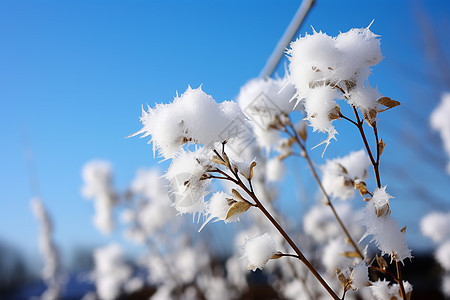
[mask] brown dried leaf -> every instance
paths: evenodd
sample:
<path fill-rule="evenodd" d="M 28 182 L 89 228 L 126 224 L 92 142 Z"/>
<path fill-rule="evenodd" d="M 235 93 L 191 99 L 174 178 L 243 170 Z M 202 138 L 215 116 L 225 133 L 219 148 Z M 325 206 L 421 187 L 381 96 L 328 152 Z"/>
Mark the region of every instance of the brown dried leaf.
<path fill-rule="evenodd" d="M 340 269 L 337 269 L 336 273 L 337 275 L 337 277 L 341 286 L 342 287 L 346 290 L 348 290 L 350 287 L 350 280 L 346 278 L 344 274 L 342 273 Z"/>
<path fill-rule="evenodd" d="M 225 164 L 224 160 L 219 157 L 220 156 L 214 155 L 213 155 L 211 159 L 211 161 L 218 164 L 225 165 Z"/>
<path fill-rule="evenodd" d="M 377 262 L 380 268 L 384 270 L 387 270 L 388 269 L 388 265 L 384 258 L 379 256 L 378 255 L 377 253 L 376 258 Z"/>
<path fill-rule="evenodd" d="M 253 160 L 250 166 L 250 175 L 248 179 L 248 180 L 252 180 L 253 176 L 253 168 L 258 164 L 254 161 Z"/>
<path fill-rule="evenodd" d="M 282 254 L 280 251 L 278 251 L 270 258 L 273 259 L 278 259 L 284 256 Z"/>
<path fill-rule="evenodd" d="M 339 119 L 341 114 L 340 112 L 340 108 L 339 106 L 335 106 L 330 112 L 328 116 L 330 120 L 332 120 Z"/>
<path fill-rule="evenodd" d="M 401 105 L 401 103 L 388 97 L 382 97 L 377 100 L 377 102 L 380 104 L 386 107 L 388 107 L 387 108 L 383 110 L 379 110 L 378 112 L 382 112 L 395 107 Z"/>
<path fill-rule="evenodd" d="M 400 230 L 402 233 L 406 233 L 406 230 L 407 226 L 405 226 Z"/>
<path fill-rule="evenodd" d="M 236 189 L 232 189 L 232 193 L 235 198 L 239 201 L 246 201 Z"/>
<path fill-rule="evenodd" d="M 251 206 L 252 205 L 248 202 L 247 201 L 243 202 L 242 201 L 238 201 L 230 206 L 230 208 L 229 208 L 225 219 L 227 220 L 228 219 L 236 214 L 241 214 L 247 211 Z"/>
<path fill-rule="evenodd" d="M 385 147 L 385 144 L 383 140 L 382 141 L 382 137 L 378 143 L 378 152 L 380 157 L 383 152 Z"/>
<path fill-rule="evenodd" d="M 298 131 L 298 133 L 300 137 L 303 141 L 306 141 L 307 137 L 307 126 L 305 122 L 303 122 L 301 127 Z"/>
<path fill-rule="evenodd" d="M 348 252 L 340 253 L 341 256 L 344 256 L 350 258 L 359 258 L 360 256 L 357 252 L 353 251 L 346 251 Z"/>
<path fill-rule="evenodd" d="M 356 180 L 354 184 L 355 189 L 358 189 L 360 192 L 361 196 L 363 196 L 369 193 L 367 189 L 366 183 L 364 181 Z"/>

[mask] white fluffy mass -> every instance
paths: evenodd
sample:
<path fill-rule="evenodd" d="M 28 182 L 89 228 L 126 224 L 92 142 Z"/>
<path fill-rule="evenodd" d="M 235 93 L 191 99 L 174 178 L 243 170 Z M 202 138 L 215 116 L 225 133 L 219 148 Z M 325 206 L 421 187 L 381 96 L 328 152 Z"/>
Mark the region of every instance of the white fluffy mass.
<path fill-rule="evenodd" d="M 364 180 L 367 176 L 367 169 L 371 163 L 364 150 L 351 152 L 351 153 L 344 157 L 331 160 L 327 160 L 326 164 L 322 168 L 322 183 L 326 191 L 330 196 L 344 200 L 353 198 L 355 193 L 354 181 L 358 179 Z"/>
<path fill-rule="evenodd" d="M 168 104 L 160 104 L 153 108 L 149 107 L 147 112 L 143 110 L 141 120 L 143 128 L 133 135 L 142 134 L 142 138 L 151 135 L 151 141 L 153 144 L 154 153 L 157 149 L 164 158 L 172 158 L 177 154 L 182 146 L 188 142 L 196 144 L 201 144 L 207 147 L 211 147 L 217 142 L 222 142 L 234 137 L 227 129 L 230 125 L 239 124 L 236 120 L 238 118 L 245 119 L 237 103 L 229 101 L 218 103 L 209 95 L 203 92 L 200 87 L 196 89 L 189 88 L 180 96 L 175 98 L 173 102 Z"/>
<path fill-rule="evenodd" d="M 323 251 L 322 260 L 323 265 L 326 267 L 328 273 L 334 274 L 338 268 L 343 269 L 349 266 L 353 263 L 354 259 L 342 255 L 347 252 L 353 252 L 354 248 L 350 244 L 346 243 L 343 238 L 336 238 L 329 241 L 325 246 Z"/>
<path fill-rule="evenodd" d="M 275 182 L 281 180 L 285 172 L 285 167 L 284 163 L 278 158 L 276 157 L 269 160 L 268 161 L 265 167 L 266 168 L 266 172 L 265 172 L 267 180 L 270 182 Z"/>
<path fill-rule="evenodd" d="M 369 283 L 369 279 L 368 266 L 365 261 L 363 261 L 353 267 L 352 275 L 351 277 L 352 281 L 351 286 L 354 290 L 357 290 L 364 287 Z"/>
<path fill-rule="evenodd" d="M 407 258 L 412 258 L 411 251 L 407 246 L 405 237 L 405 233 L 401 232 L 398 222 L 390 217 L 389 203 L 389 199 L 393 197 L 386 192 L 386 187 L 378 188 L 374 191 L 372 199 L 368 202 L 364 211 L 365 216 L 362 221 L 362 224 L 366 226 L 366 231 L 364 237 L 368 236 L 372 236 L 372 240 L 382 252 L 382 255 L 387 254 L 397 261 L 402 261 Z"/>
<path fill-rule="evenodd" d="M 51 220 L 42 202 L 39 198 L 33 198 L 31 202 L 32 210 L 40 225 L 39 242 L 39 247 L 44 259 L 44 266 L 42 270 L 42 278 L 49 288 L 41 295 L 41 300 L 54 300 L 59 299 L 60 289 L 60 283 L 58 277 L 58 272 L 60 265 L 58 251 L 52 239 L 52 225 Z"/>
<path fill-rule="evenodd" d="M 131 270 L 129 266 L 126 265 L 123 259 L 123 252 L 121 248 L 118 244 L 111 244 L 101 248 L 97 248 L 94 253 L 94 257 L 95 269 L 93 275 L 95 282 L 98 296 L 101 299 L 109 300 L 116 299 L 120 296 L 123 286 L 128 280 L 131 274 Z"/>
<path fill-rule="evenodd" d="M 432 239 L 434 242 L 439 243 L 449 238 L 450 238 L 450 212 L 445 213 L 439 212 L 433 212 L 423 217 L 420 223 L 420 227 L 423 234 L 428 237 Z"/>
<path fill-rule="evenodd" d="M 316 241 L 320 243 L 324 243 L 342 234 L 343 234 L 331 210 L 325 205 L 319 204 L 315 206 L 305 215 L 303 223 L 305 232 L 309 235 Z M 361 211 L 353 211 L 351 205 L 347 203 L 338 203 L 335 207 L 338 214 L 344 222 L 346 227 L 354 237 L 358 237 L 362 235 L 362 228 L 358 223 L 362 220 L 362 215 Z"/>
<path fill-rule="evenodd" d="M 237 100 L 242 110 L 248 118 L 254 121 L 258 125 L 267 130 L 270 124 L 274 122 L 277 115 L 281 113 L 289 114 L 295 106 L 291 100 L 295 93 L 295 87 L 284 78 L 283 79 L 279 78 L 275 79 L 271 78 L 256 78 L 251 80 L 242 87 L 238 96 Z"/>
<path fill-rule="evenodd" d="M 186 213 L 190 213 L 194 214 L 203 211 L 205 207 L 205 203 L 204 198 L 206 194 L 206 189 L 210 181 L 211 180 L 201 180 L 202 175 L 204 174 L 209 167 L 209 161 L 205 154 L 204 149 L 201 148 L 193 152 L 187 151 L 183 151 L 173 158 L 170 166 L 165 176 L 170 181 L 171 194 L 173 198 L 173 203 L 178 212 L 182 214 Z"/>
<path fill-rule="evenodd" d="M 436 259 L 444 269 L 448 272 L 450 272 L 450 240 L 447 241 L 438 247 L 435 254 Z"/>
<path fill-rule="evenodd" d="M 116 195 L 112 183 L 113 176 L 111 164 L 107 161 L 99 160 L 92 160 L 84 165 L 82 172 L 82 176 L 84 181 L 84 185 L 82 188 L 82 193 L 84 197 L 93 199 L 95 203 L 95 215 L 93 221 L 94 225 L 104 234 L 109 234 L 112 230 L 114 226 L 114 222 L 112 216 L 112 211 L 116 201 Z"/>
<path fill-rule="evenodd" d="M 435 130 L 439 132 L 444 146 L 444 148 L 450 158 L 450 117 L 449 119 L 450 111 L 450 93 L 448 92 L 443 94 L 440 104 L 434 109 L 430 117 L 431 127 Z M 450 161 L 447 165 L 447 173 L 450 174 Z"/>
<path fill-rule="evenodd" d="M 252 239 L 247 240 L 244 245 L 244 257 L 246 257 L 248 261 L 248 269 L 254 271 L 258 269 L 262 270 L 268 261 L 276 252 L 276 245 L 274 241 L 271 236 L 267 232 L 261 236 L 256 237 Z"/>
<path fill-rule="evenodd" d="M 335 37 L 328 36 L 324 33 L 314 31 L 312 35 L 307 35 L 292 42 L 287 52 L 290 62 L 289 67 L 291 80 L 297 89 L 297 100 L 303 100 L 307 117 L 314 131 L 327 132 L 329 137 L 323 142 L 327 146 L 337 133 L 332 123 L 339 115 L 336 109 L 337 104 L 335 100 L 345 96 L 350 104 L 355 106 L 365 112 L 369 110 L 378 108 L 377 100 L 381 97 L 377 90 L 369 86 L 367 82 L 371 67 L 379 63 L 382 59 L 379 38 L 367 28 L 361 29 L 352 29 Z M 338 90 L 333 87 L 337 85 L 344 91 L 344 95 L 339 95 Z"/>
<path fill-rule="evenodd" d="M 205 214 L 207 218 L 200 229 L 200 230 L 210 221 L 214 219 L 217 221 L 221 220 L 225 222 L 225 223 L 234 222 L 239 220 L 239 216 L 243 213 L 243 211 L 232 215 L 227 219 L 227 215 L 230 209 L 231 205 L 231 201 L 235 201 L 233 196 L 223 192 L 217 192 L 212 195 L 206 205 Z"/>
<path fill-rule="evenodd" d="M 375 282 L 372 282 L 370 287 L 369 288 L 371 289 L 372 293 L 376 300 L 384 300 L 388 299 L 393 300 L 401 300 L 402 298 L 399 293 L 400 289 L 399 285 L 395 284 L 389 285 L 389 281 L 388 281 L 384 280 L 379 280 Z M 409 282 L 405 281 L 403 281 L 404 288 L 406 293 L 407 294 L 412 292 L 412 286 Z"/>

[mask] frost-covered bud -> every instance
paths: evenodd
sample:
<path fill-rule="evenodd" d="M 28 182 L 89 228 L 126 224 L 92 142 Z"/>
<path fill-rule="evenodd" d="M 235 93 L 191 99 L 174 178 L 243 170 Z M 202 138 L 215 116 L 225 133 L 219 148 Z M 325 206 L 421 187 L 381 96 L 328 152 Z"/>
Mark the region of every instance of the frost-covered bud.
<path fill-rule="evenodd" d="M 445 213 L 437 212 L 433 212 L 423 217 L 420 223 L 421 230 L 424 235 L 430 238 L 437 243 L 441 242 L 450 237 L 450 212 Z"/>
<path fill-rule="evenodd" d="M 227 132 L 228 136 L 224 137 L 224 132 L 229 125 L 236 122 L 237 117 L 244 121 L 245 117 L 235 102 L 226 101 L 222 103 L 217 103 L 213 98 L 202 91 L 201 88 L 193 89 L 189 87 L 180 97 L 175 98 L 173 102 L 168 104 L 160 104 L 153 108 L 149 108 L 147 112 L 143 110 L 141 120 L 143 124 L 143 128 L 131 136 L 140 134 L 144 137 L 151 135 L 154 152 L 158 149 L 161 155 L 165 158 L 170 158 L 174 157 L 185 143 L 190 142 L 203 145 L 209 147 L 215 143 L 221 142 L 225 139 L 233 138 L 231 132 Z M 237 130 L 234 134 L 238 134 Z"/>
<path fill-rule="evenodd" d="M 367 264 L 364 261 L 354 266 L 352 271 L 351 278 L 351 286 L 353 290 L 357 290 L 365 286 L 369 283 L 368 268 Z"/>
<path fill-rule="evenodd" d="M 377 88 L 372 88 L 368 83 L 366 86 L 361 84 L 352 89 L 347 93 L 348 99 L 348 103 L 358 108 L 362 111 L 369 117 L 369 111 L 373 110 L 378 112 L 380 104 L 376 101 L 382 97 L 381 93 L 379 93 Z M 370 120 L 373 122 L 374 120 Z"/>
<path fill-rule="evenodd" d="M 397 261 L 402 261 L 407 258 L 411 258 L 411 250 L 407 247 L 405 233 L 401 231 L 397 220 L 390 218 L 389 199 L 394 198 L 385 191 L 386 187 L 376 189 L 371 200 L 367 204 L 364 212 L 365 216 L 362 221 L 362 224 L 366 226 L 366 231 L 364 237 L 368 236 L 372 236 L 372 240 L 382 252 L 382 255 L 387 254 L 391 256 L 391 258 Z"/>
<path fill-rule="evenodd" d="M 172 159 L 172 162 L 165 176 L 169 180 L 175 207 L 180 214 L 189 213 L 194 214 L 203 211 L 205 203 L 204 202 L 204 198 L 206 194 L 206 189 L 210 182 L 210 179 L 202 179 L 202 177 L 210 166 L 210 161 L 202 148 L 201 148 L 193 152 L 187 151 L 180 152 L 177 156 Z"/>
<path fill-rule="evenodd" d="M 370 73 L 370 67 L 379 63 L 383 58 L 381 53 L 380 46 L 379 36 L 370 31 L 369 28 L 354 28 L 347 32 L 339 34 L 336 38 L 335 46 L 342 54 L 336 69 L 336 76 L 339 78 L 349 80 L 366 80 Z"/>
<path fill-rule="evenodd" d="M 441 101 L 439 105 L 434 109 L 430 117 L 431 127 L 435 130 L 439 132 L 446 152 L 450 159 L 450 118 L 447 117 L 450 115 L 450 91 L 442 95 Z M 447 165 L 447 173 L 450 174 L 450 161 Z"/>
<path fill-rule="evenodd" d="M 290 44 L 290 48 L 287 52 L 290 62 L 289 67 L 291 79 L 300 93 L 308 89 L 317 82 L 322 82 L 334 77 L 334 73 L 336 69 L 341 54 L 335 45 L 335 39 L 321 32 L 318 33 L 314 31 L 313 35 L 307 35 L 299 38 Z"/>
<path fill-rule="evenodd" d="M 450 271 L 450 240 L 447 241 L 438 247 L 438 248 L 435 255 L 436 259 L 444 269 L 448 272 Z"/>
<path fill-rule="evenodd" d="M 202 230 L 205 225 L 210 221 L 214 219 L 217 221 L 221 220 L 226 223 L 238 221 L 240 216 L 249 209 L 251 205 L 247 202 L 242 199 L 237 199 L 233 196 L 222 192 L 218 192 L 213 194 L 208 203 L 206 204 L 205 213 L 208 217 L 199 230 Z"/>
<path fill-rule="evenodd" d="M 82 188 L 82 193 L 85 198 L 92 198 L 95 202 L 95 209 L 96 213 L 93 220 L 95 226 L 104 234 L 109 234 L 112 230 L 114 226 L 114 221 L 112 217 L 112 211 L 116 201 L 116 194 L 112 185 L 112 180 L 113 176 L 111 163 L 107 161 L 98 160 L 94 160 L 85 164 L 82 171 L 82 176 L 84 181 L 84 185 Z"/>
<path fill-rule="evenodd" d="M 248 239 L 244 245 L 244 255 L 248 261 L 248 269 L 254 271 L 258 269 L 262 270 L 268 261 L 276 252 L 276 245 L 274 241 L 271 236 L 267 232 L 264 235 L 250 239 Z"/>
<path fill-rule="evenodd" d="M 355 193 L 354 185 L 354 181 L 358 179 L 365 179 L 367 175 L 367 169 L 370 164 L 370 162 L 364 150 L 352 152 L 344 157 L 331 160 L 327 160 L 326 164 L 322 167 L 323 176 L 322 177 L 322 183 L 325 189 L 330 196 L 342 199 L 343 200 L 353 198 Z"/>

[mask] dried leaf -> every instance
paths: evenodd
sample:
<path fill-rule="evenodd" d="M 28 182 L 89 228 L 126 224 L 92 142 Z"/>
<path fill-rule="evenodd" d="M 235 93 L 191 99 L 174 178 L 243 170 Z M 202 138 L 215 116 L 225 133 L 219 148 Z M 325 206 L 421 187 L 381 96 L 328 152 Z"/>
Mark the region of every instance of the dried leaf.
<path fill-rule="evenodd" d="M 395 107 L 401 105 L 401 103 L 388 97 L 382 97 L 377 100 L 377 102 L 380 104 L 388 108 L 381 110 L 377 111 L 379 112 L 382 112 Z"/>
<path fill-rule="evenodd" d="M 223 159 L 216 155 L 213 155 L 211 159 L 211 161 L 218 164 L 225 165 L 225 161 Z"/>
<path fill-rule="evenodd" d="M 407 226 L 405 226 L 400 230 L 402 233 L 406 233 L 406 230 Z"/>
<path fill-rule="evenodd" d="M 306 141 L 307 137 L 307 126 L 305 122 L 302 122 L 302 126 L 301 127 L 298 131 L 298 133 L 300 137 L 303 141 Z"/>
<path fill-rule="evenodd" d="M 383 140 L 382 141 L 382 137 L 378 143 L 378 153 L 380 154 L 378 154 L 380 157 L 383 152 L 385 147 L 385 144 Z"/>
<path fill-rule="evenodd" d="M 332 120 L 339 119 L 341 114 L 340 112 L 340 108 L 339 106 L 335 106 L 330 112 L 328 116 L 330 120 Z"/>
<path fill-rule="evenodd" d="M 341 286 L 342 287 L 346 290 L 348 290 L 350 287 L 350 280 L 346 278 L 344 274 L 342 273 L 340 269 L 337 269 L 337 273 L 336 271 L 337 277 Z"/>
<path fill-rule="evenodd" d="M 376 258 L 377 262 L 380 268 L 384 270 L 387 270 L 388 269 L 388 265 L 384 258 L 379 256 L 378 255 L 377 253 Z"/>
<path fill-rule="evenodd" d="M 290 151 L 286 153 L 279 156 L 278 157 L 278 158 L 280 161 L 290 156 L 290 154 L 291 156 L 293 152 Z"/>
<path fill-rule="evenodd" d="M 251 206 L 251 205 L 249 202 L 245 201 L 246 202 L 239 201 L 231 205 L 231 207 L 229 208 L 225 219 L 227 220 L 228 219 L 236 214 L 241 214 L 247 211 Z"/>
<path fill-rule="evenodd" d="M 360 191 L 361 196 L 363 196 L 369 193 L 367 189 L 366 183 L 364 181 L 356 180 L 354 183 L 354 187 Z"/>
<path fill-rule="evenodd" d="M 282 254 L 280 251 L 278 251 L 270 258 L 273 259 L 278 259 L 284 256 Z"/>
<path fill-rule="evenodd" d="M 346 251 L 348 252 L 340 253 L 341 256 L 344 256 L 350 258 L 360 258 L 360 256 L 357 252 L 353 251 Z"/>
<path fill-rule="evenodd" d="M 244 201 L 244 202 L 246 201 L 236 189 L 232 189 L 232 193 L 235 198 L 239 201 Z"/>
<path fill-rule="evenodd" d="M 364 113 L 364 119 L 371 127 L 375 127 L 376 126 L 377 118 L 376 120 L 377 115 L 377 111 L 374 109 L 370 109 L 372 110 L 366 111 Z"/>
<path fill-rule="evenodd" d="M 338 165 L 342 173 L 347 174 L 348 174 L 348 171 L 347 170 L 342 164 L 338 163 Z"/>
<path fill-rule="evenodd" d="M 248 180 L 252 180 L 253 176 L 253 168 L 258 164 L 254 161 L 253 160 L 250 166 L 250 175 L 248 179 Z"/>

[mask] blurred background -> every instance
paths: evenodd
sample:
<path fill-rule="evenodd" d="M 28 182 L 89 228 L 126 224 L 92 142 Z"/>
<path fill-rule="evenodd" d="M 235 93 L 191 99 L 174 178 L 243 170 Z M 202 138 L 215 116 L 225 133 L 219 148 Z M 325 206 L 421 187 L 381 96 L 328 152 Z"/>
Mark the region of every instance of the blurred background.
<path fill-rule="evenodd" d="M 38 249 L 38 225 L 31 211 L 30 198 L 40 196 L 52 219 L 54 227 L 53 239 L 58 246 L 64 267 L 68 272 L 92 269 L 92 250 L 113 241 L 124 247 L 129 258 L 143 251 L 124 240 L 119 227 L 109 236 L 103 236 L 92 225 L 93 203 L 83 198 L 80 191 L 82 184 L 81 171 L 84 164 L 92 159 L 106 159 L 113 164 L 115 187 L 125 191 L 139 167 L 157 167 L 163 172 L 169 164 L 153 157 L 152 146 L 146 144 L 148 138 L 124 138 L 142 128 L 139 120 L 142 105 L 168 102 L 189 86 L 200 87 L 218 101 L 235 99 L 241 86 L 258 75 L 296 12 L 300 1 L 52 1 L 17 1 L 1 0 L 0 5 L 0 102 L 1 158 L 0 179 L 0 287 L 4 296 L 27 288 L 30 295 L 38 296 L 45 287 L 36 285 L 43 262 Z M 444 170 L 448 160 L 438 133 L 431 130 L 428 117 L 440 100 L 443 93 L 450 90 L 450 2 L 445 0 L 425 1 L 346 1 L 318 0 L 307 16 L 298 33 L 313 33 L 311 28 L 335 36 L 352 28 L 366 27 L 374 20 L 371 30 L 381 36 L 381 48 L 384 60 L 374 68 L 369 82 L 384 95 L 400 101 L 402 105 L 380 116 L 379 130 L 386 145 L 381 164 L 382 183 L 389 185 L 393 198 L 391 210 L 400 223 L 407 226 L 407 239 L 415 257 L 425 257 L 433 251 L 434 245 L 419 232 L 419 220 L 430 211 L 450 211 L 450 177 Z M 300 224 L 304 213 L 312 204 L 317 191 L 304 164 L 289 160 L 279 208 Z M 322 160 L 320 149 L 310 151 L 317 163 L 361 149 L 362 144 L 348 124 L 337 122 L 338 140 L 330 145 Z M 215 223 L 205 231 L 222 232 L 221 239 L 214 239 L 220 255 L 228 255 L 233 249 L 226 249 L 227 230 Z M 286 59 L 282 59 L 275 72 L 283 77 Z M 324 136 L 310 134 L 312 140 L 320 141 Z M 94 288 L 86 284 L 85 291 Z"/>

